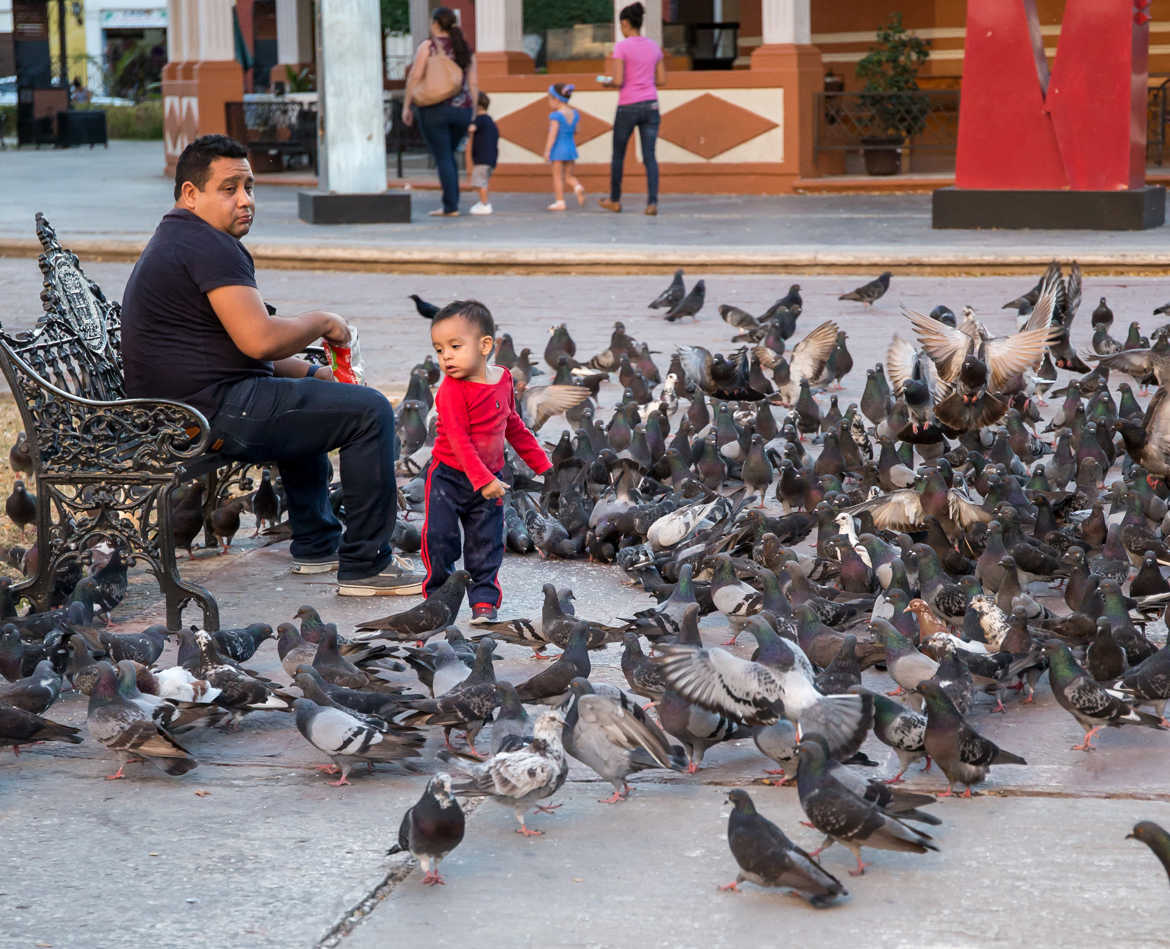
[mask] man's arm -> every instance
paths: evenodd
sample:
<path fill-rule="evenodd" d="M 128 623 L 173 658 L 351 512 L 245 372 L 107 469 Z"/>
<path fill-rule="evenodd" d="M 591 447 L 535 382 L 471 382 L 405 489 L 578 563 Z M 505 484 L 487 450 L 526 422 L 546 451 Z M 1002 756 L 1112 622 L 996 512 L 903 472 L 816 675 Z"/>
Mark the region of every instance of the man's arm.
<path fill-rule="evenodd" d="M 314 364 L 299 358 L 292 357 L 275 361 L 273 367 L 275 376 L 283 378 L 303 378 L 307 376 L 310 370 L 314 368 Z M 331 368 L 326 365 L 316 365 L 316 370 L 312 377 L 322 381 L 335 381 Z"/>
<path fill-rule="evenodd" d="M 339 315 L 325 311 L 314 311 L 290 318 L 273 317 L 268 314 L 258 289 L 245 286 L 224 286 L 208 292 L 208 300 L 224 328 L 240 351 L 253 359 L 278 361 L 294 355 L 316 340 L 323 338 L 336 345 L 345 345 L 349 338 L 349 327 Z"/>

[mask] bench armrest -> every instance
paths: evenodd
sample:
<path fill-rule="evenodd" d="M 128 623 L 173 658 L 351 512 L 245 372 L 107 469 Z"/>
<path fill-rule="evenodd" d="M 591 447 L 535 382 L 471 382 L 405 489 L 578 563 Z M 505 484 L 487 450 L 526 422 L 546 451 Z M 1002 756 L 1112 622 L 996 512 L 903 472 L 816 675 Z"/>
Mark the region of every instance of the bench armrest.
<path fill-rule="evenodd" d="M 116 473 L 137 474 L 148 480 L 172 474 L 180 465 L 206 452 L 210 434 L 209 421 L 196 409 L 178 401 L 156 399 L 88 400 L 49 386 L 48 396 L 40 406 L 29 406 L 37 423 L 34 448 L 40 454 L 39 475 Z"/>

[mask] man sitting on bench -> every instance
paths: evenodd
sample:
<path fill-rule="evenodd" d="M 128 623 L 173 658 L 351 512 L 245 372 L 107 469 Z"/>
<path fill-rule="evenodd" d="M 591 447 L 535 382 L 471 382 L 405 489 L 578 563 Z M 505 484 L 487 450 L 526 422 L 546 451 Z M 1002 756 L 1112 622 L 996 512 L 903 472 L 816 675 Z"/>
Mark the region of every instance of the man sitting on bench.
<path fill-rule="evenodd" d="M 420 594 L 422 578 L 407 560 L 392 555 L 390 538 L 396 519 L 394 414 L 385 396 L 371 388 L 335 383 L 329 370 L 293 357 L 320 338 L 341 346 L 349 340 L 349 327 L 338 314 L 318 310 L 287 319 L 270 315 L 258 290 L 252 257 L 238 239 L 249 232 L 255 214 L 254 181 L 244 146 L 222 134 L 198 137 L 182 151 L 175 173 L 175 206 L 166 213 L 134 268 L 125 291 L 122 308 L 122 351 L 127 395 L 178 400 L 203 411 L 211 426 L 210 449 L 236 460 L 277 462 L 287 497 L 292 532 L 293 573 L 337 573 L 340 595 Z M 330 505 L 328 451 L 339 448 L 346 523 L 344 537 Z"/>

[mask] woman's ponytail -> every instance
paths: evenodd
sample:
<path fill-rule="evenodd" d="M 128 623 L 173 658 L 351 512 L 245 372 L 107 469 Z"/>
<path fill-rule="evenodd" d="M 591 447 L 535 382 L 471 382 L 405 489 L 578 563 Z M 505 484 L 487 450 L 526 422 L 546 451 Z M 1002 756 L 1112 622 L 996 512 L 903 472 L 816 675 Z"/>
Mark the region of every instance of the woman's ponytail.
<path fill-rule="evenodd" d="M 448 33 L 452 44 L 453 59 L 460 68 L 465 70 L 470 66 L 472 55 L 464 35 L 456 20 L 455 13 L 448 7 L 437 7 L 432 15 L 432 19 L 443 30 Z"/>

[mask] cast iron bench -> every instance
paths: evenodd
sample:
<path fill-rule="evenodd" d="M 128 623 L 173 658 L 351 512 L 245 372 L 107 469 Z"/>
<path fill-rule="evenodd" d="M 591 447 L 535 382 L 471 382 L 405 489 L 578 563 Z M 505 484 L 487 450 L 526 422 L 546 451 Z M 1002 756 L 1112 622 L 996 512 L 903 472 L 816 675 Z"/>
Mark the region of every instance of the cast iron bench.
<path fill-rule="evenodd" d="M 129 565 L 143 559 L 153 572 L 165 596 L 168 628 L 180 629 L 182 608 L 194 599 L 202 609 L 204 629 L 219 629 L 219 609 L 210 591 L 179 576 L 171 520 L 171 497 L 179 485 L 206 476 L 205 519 L 230 489 L 250 490 L 249 468 L 258 467 L 208 452 L 209 422 L 199 410 L 174 400 L 124 398 L 119 304 L 107 299 L 97 284 L 86 276 L 76 255 L 61 246 L 53 228 L 38 211 L 35 221 L 43 252 L 37 260 L 45 281 L 41 296 L 44 313 L 31 330 L 10 335 L 0 327 L 0 364 L 21 412 L 36 480 L 38 557 L 36 575 L 11 586 L 14 599 L 27 598 L 38 611 L 47 609 L 57 569 L 87 560 L 92 545 L 103 540 L 118 548 Z M 205 528 L 209 546 L 215 543 L 208 523 Z M 309 352 L 310 358 L 321 359 L 324 353 Z"/>

